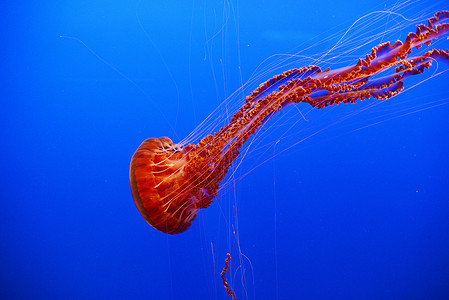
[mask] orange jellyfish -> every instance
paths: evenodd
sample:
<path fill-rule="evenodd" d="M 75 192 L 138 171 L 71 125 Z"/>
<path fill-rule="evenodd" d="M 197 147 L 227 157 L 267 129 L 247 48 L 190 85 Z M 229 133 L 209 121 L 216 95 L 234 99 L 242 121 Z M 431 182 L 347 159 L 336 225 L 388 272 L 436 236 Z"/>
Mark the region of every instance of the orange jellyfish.
<path fill-rule="evenodd" d="M 322 71 L 318 66 L 311 66 L 290 70 L 274 77 L 262 84 L 246 98 L 246 102 L 232 117 L 229 123 L 216 132 L 201 139 L 197 145 L 191 144 L 183 147 L 174 143 L 167 137 L 146 139 L 138 148 L 131 159 L 130 170 L 130 183 L 135 204 L 143 217 L 149 224 L 160 231 L 171 234 L 182 233 L 190 227 L 200 209 L 207 208 L 217 194 L 220 182 L 224 179 L 230 166 L 239 154 L 239 150 L 248 139 L 267 119 L 287 105 L 295 103 L 307 103 L 314 107 L 319 108 L 342 103 L 351 103 L 369 98 L 388 99 L 399 93 L 403 88 L 405 78 L 420 74 L 430 67 L 433 61 L 449 61 L 449 54 L 447 50 L 432 49 L 421 55 L 413 56 L 411 51 L 426 45 L 449 32 L 449 11 L 440 11 L 428 20 L 428 25 L 418 25 L 415 32 L 410 32 L 404 42 L 384 43 L 373 48 L 370 54 L 353 65 L 339 69 Z"/>

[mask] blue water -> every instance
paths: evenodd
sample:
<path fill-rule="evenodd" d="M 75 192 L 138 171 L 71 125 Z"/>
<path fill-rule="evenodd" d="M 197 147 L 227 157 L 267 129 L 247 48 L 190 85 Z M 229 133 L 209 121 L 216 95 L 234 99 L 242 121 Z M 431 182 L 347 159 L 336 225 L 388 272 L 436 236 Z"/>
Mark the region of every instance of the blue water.
<path fill-rule="evenodd" d="M 239 299 L 449 299 L 449 89 L 447 73 L 430 79 L 401 95 L 347 121 L 341 117 L 364 106 L 341 106 L 315 113 L 316 136 L 289 149 L 287 145 L 296 143 L 313 132 L 301 134 L 301 123 L 291 129 L 299 134 L 279 141 L 277 146 L 248 155 L 209 208 L 203 210 L 188 232 L 173 236 L 161 233 L 146 224 L 134 205 L 129 186 L 128 171 L 131 156 L 142 141 L 150 137 L 170 136 L 175 142 L 185 137 L 232 93 L 245 83 L 262 62 L 273 55 L 300 51 L 322 34 L 330 40 L 312 50 L 322 51 L 331 48 L 338 39 L 330 37 L 347 29 L 358 17 L 399 3 L 376 4 L 372 1 L 127 1 L 14 1 L 1 4 L 2 71 L 1 164 L 1 299 L 230 299 L 221 283 L 220 273 L 228 251 L 233 256 L 227 278 Z M 436 10 L 449 8 L 447 3 L 441 2 L 433 8 L 434 1 L 418 1 L 402 11 L 410 16 L 423 8 L 427 18 Z M 288 113 L 280 113 L 265 125 L 284 124 L 268 136 L 273 141 L 292 125 Z M 323 131 L 328 116 L 342 122 Z M 363 57 L 373 44 L 357 53 Z M 260 155 L 265 163 L 255 169 Z M 358 60 L 355 56 L 347 58 L 350 63 Z M 441 64 L 439 70 L 447 70 L 449 66 Z"/>

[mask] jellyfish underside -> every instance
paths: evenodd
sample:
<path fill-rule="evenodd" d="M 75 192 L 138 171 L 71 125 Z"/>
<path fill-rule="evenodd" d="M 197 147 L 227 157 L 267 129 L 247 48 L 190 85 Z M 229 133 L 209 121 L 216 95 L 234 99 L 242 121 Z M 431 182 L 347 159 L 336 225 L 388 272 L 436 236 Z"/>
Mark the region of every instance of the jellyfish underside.
<path fill-rule="evenodd" d="M 316 108 L 321 108 L 342 103 L 352 103 L 372 97 L 378 99 L 388 99 L 396 95 L 403 89 L 404 81 L 407 77 L 420 74 L 430 67 L 433 61 L 449 61 L 449 51 L 432 49 L 419 56 L 412 56 L 412 50 L 429 44 L 434 40 L 449 32 L 449 11 L 440 11 L 428 20 L 428 25 L 418 25 L 415 33 L 409 33 L 404 42 L 398 41 L 392 45 L 388 42 L 373 48 L 370 54 L 364 59 L 360 59 L 355 65 L 333 70 L 322 71 L 318 66 L 312 66 L 290 70 L 274 77 L 262 84 L 246 98 L 246 102 L 232 117 L 229 123 L 216 132 L 201 139 L 197 145 L 192 144 L 182 147 L 174 143 L 167 137 L 146 139 L 138 148 L 132 158 L 130 168 L 130 183 L 135 204 L 143 217 L 149 224 L 160 231 L 171 234 L 182 233 L 190 227 L 200 209 L 208 207 L 216 196 L 220 183 L 226 175 L 229 168 L 238 155 L 239 150 L 252 134 L 273 114 L 289 104 L 305 102 Z"/>

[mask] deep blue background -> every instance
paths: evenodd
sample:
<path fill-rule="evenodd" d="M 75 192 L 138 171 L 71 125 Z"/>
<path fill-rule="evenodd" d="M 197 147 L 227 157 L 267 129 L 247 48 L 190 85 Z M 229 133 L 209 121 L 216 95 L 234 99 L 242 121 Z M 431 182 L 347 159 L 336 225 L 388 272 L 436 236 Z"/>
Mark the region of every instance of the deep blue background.
<path fill-rule="evenodd" d="M 190 230 L 178 236 L 165 235 L 148 226 L 135 208 L 129 188 L 128 169 L 131 156 L 142 140 L 149 137 L 169 136 L 178 141 L 187 135 L 230 94 L 245 82 L 262 61 L 274 54 L 289 52 L 305 41 L 327 31 L 330 35 L 350 26 L 358 17 L 393 3 L 375 5 L 370 1 L 140 1 L 15 1 L 1 4 L 1 147 L 1 211 L 0 299 L 228 299 L 219 276 L 227 251 L 233 255 L 229 279 L 241 299 L 449 299 L 449 101 L 448 74 L 436 77 L 394 99 L 399 106 L 379 105 L 373 113 L 383 121 L 366 121 L 372 116 L 362 115 L 343 126 L 334 127 L 310 141 L 276 155 L 281 149 L 272 149 L 264 157 L 269 161 L 243 177 L 231 178 L 211 207 L 203 211 Z M 399 117 L 411 98 L 413 106 L 439 101 L 439 106 Z M 420 1 L 409 5 L 409 13 L 435 2 Z M 386 121 L 390 109 L 395 113 L 393 119 Z M 246 274 L 242 286 L 242 268 Z M 250 170 L 252 157 L 246 161 Z M 449 7 L 441 2 L 440 9 Z"/>

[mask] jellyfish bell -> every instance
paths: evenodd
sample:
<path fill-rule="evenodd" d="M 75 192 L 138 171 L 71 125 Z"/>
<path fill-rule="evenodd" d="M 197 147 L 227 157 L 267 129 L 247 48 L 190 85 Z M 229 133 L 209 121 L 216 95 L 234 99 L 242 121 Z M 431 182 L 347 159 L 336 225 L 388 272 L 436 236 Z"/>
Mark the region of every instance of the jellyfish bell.
<path fill-rule="evenodd" d="M 162 232 L 170 234 L 182 233 L 189 228 L 196 217 L 199 209 L 208 207 L 213 199 L 204 188 L 198 188 L 189 176 L 188 167 L 190 147 L 183 147 L 174 143 L 167 137 L 146 139 L 138 148 L 131 159 L 130 170 L 130 177 L 131 189 L 135 204 L 144 219 L 152 226 Z"/>

